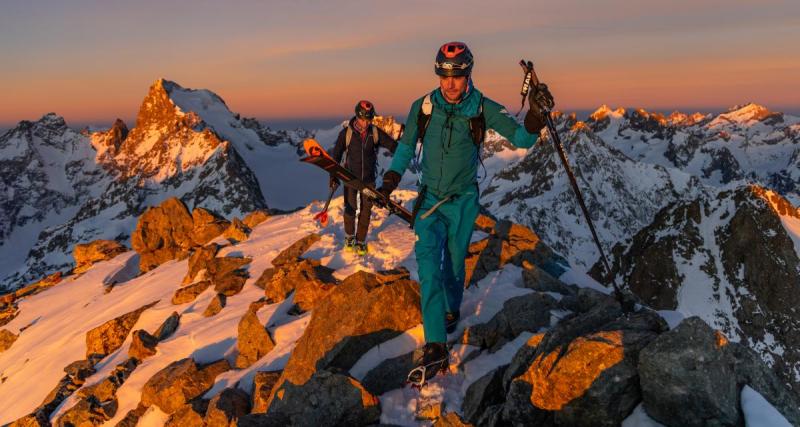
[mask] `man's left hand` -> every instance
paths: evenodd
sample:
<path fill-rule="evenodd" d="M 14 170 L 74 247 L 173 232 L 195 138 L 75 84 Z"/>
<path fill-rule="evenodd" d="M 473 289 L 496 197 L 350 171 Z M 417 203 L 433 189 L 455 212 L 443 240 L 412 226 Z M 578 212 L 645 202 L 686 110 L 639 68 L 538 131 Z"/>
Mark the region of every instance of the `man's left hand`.
<path fill-rule="evenodd" d="M 525 117 L 524 122 L 526 130 L 530 133 L 539 133 L 545 125 L 545 119 L 544 115 L 554 107 L 554 99 L 548 88 L 545 84 L 541 83 L 533 87 L 529 93 L 528 98 L 530 107 Z"/>

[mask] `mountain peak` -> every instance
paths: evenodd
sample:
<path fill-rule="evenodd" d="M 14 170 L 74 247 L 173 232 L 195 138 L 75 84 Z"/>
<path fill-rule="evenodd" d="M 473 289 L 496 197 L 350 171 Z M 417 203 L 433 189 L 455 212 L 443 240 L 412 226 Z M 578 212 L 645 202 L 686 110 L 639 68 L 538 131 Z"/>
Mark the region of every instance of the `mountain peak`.
<path fill-rule="evenodd" d="M 751 102 L 743 105 L 734 106 L 725 113 L 722 114 L 718 117 L 739 123 L 747 123 L 753 121 L 760 121 L 771 115 L 775 114 L 765 107 Z"/>
<path fill-rule="evenodd" d="M 624 116 L 626 111 L 624 108 L 620 107 L 614 110 L 612 110 L 607 104 L 603 104 L 591 114 L 590 114 L 589 118 L 594 121 L 597 122 L 602 120 L 609 116 L 616 118 L 620 118 Z"/>

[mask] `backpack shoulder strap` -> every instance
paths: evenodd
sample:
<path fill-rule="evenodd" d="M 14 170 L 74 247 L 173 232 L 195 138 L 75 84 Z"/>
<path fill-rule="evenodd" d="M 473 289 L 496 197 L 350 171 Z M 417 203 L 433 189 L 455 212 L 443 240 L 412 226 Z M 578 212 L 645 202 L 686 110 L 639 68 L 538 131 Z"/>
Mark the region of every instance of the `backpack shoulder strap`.
<path fill-rule="evenodd" d="M 345 146 L 342 154 L 342 158 L 340 164 L 344 166 L 347 161 L 347 157 L 349 146 L 352 138 L 353 130 L 349 123 L 346 125 L 345 138 Z"/>
<path fill-rule="evenodd" d="M 433 91 L 425 96 L 422 103 L 417 117 L 418 137 L 419 141 L 423 141 L 427 128 L 430 123 L 432 115 L 433 108 L 433 104 L 431 99 Z"/>
<path fill-rule="evenodd" d="M 473 142 L 478 146 L 480 146 L 484 140 L 486 128 L 486 123 L 485 116 L 483 111 L 484 103 L 484 98 L 482 94 L 481 96 L 478 108 L 478 113 L 476 116 L 469 118 L 469 125 Z"/>

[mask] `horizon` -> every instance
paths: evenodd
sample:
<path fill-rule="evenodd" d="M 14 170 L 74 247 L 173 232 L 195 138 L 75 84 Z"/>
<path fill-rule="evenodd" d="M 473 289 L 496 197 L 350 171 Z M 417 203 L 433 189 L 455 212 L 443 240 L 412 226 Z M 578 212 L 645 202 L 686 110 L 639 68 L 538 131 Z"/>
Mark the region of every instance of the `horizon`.
<path fill-rule="evenodd" d="M 454 18 L 452 6 L 414 0 L 400 7 L 386 3 L 363 4 L 349 1 L 315 4 L 277 0 L 271 2 L 241 1 L 234 5 L 178 1 L 165 4 L 151 1 L 115 5 L 79 0 L 68 4 L 52 1 L 33 2 L 6 1 L 0 19 L 0 50 L 5 66 L 0 72 L 0 92 L 13 101 L 0 104 L 0 127 L 38 118 L 52 110 L 71 123 L 109 123 L 119 116 L 131 124 L 151 82 L 162 76 L 189 88 L 209 89 L 225 99 L 230 109 L 247 117 L 280 121 L 348 116 L 358 99 L 371 99 L 381 115 L 405 116 L 412 101 L 438 85 L 431 65 L 437 48 L 446 41 L 463 40 L 475 54 L 474 82 L 487 96 L 517 112 L 522 74 L 517 64 L 520 58 L 533 59 L 542 82 L 546 82 L 563 111 L 593 110 L 602 104 L 635 106 L 654 111 L 721 111 L 750 100 L 777 111 L 799 111 L 800 60 L 793 42 L 800 37 L 800 4 L 777 0 L 759 2 L 710 0 L 699 5 L 686 0 L 659 5 L 617 0 L 600 4 L 498 1 L 489 6 L 477 0 L 463 2 L 456 18 L 466 25 L 448 25 Z"/>

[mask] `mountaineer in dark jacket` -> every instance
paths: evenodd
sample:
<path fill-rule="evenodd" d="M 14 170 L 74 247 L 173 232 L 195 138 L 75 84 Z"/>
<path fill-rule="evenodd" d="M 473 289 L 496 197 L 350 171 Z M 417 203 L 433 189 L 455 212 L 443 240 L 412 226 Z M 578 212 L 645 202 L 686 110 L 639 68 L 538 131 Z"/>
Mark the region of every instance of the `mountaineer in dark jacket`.
<path fill-rule="evenodd" d="M 376 168 L 378 147 L 383 146 L 393 154 L 397 146 L 397 142 L 382 130 L 371 123 L 375 115 L 375 108 L 371 102 L 362 99 L 355 107 L 355 115 L 344 129 L 340 132 L 335 146 L 331 154 L 334 159 L 356 175 L 364 183 L 374 185 L 376 177 Z M 345 249 L 353 249 L 360 255 L 364 255 L 368 252 L 365 240 L 369 226 L 372 203 L 368 197 L 361 197 L 357 228 L 355 222 L 358 191 L 345 186 L 344 191 L 344 220 L 346 237 L 345 242 Z M 330 187 L 338 186 L 338 179 L 331 175 Z"/>

